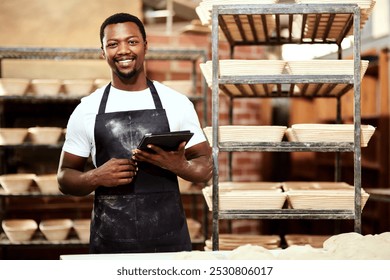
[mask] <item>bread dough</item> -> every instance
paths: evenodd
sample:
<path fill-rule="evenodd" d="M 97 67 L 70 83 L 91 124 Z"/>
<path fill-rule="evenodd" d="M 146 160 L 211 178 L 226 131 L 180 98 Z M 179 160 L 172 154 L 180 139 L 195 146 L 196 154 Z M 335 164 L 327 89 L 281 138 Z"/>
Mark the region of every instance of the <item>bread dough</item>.
<path fill-rule="evenodd" d="M 257 245 L 246 244 L 239 247 L 233 250 L 228 254 L 227 253 L 227 258 L 231 260 L 274 260 L 275 256 L 272 254 L 270 250 L 268 250 L 261 246 Z"/>
<path fill-rule="evenodd" d="M 177 253 L 174 259 L 179 260 L 213 260 L 224 259 L 226 258 L 222 257 L 222 254 L 216 254 L 219 252 L 207 251 L 193 251 L 189 252 L 187 251 L 183 251 Z"/>
<path fill-rule="evenodd" d="M 362 235 L 358 233 L 354 232 L 350 232 L 348 233 L 344 233 L 336 235 L 333 236 L 324 241 L 323 246 L 324 250 L 326 250 L 332 253 L 333 253 L 341 247 L 351 247 L 353 243 L 354 244 L 358 244 L 360 239 L 362 239 Z"/>
<path fill-rule="evenodd" d="M 324 242 L 324 250 L 325 250 L 332 254 L 332 259 L 355 260 L 371 259 L 373 260 L 386 259 L 390 259 L 390 232 L 379 234 L 373 235 L 369 234 L 364 236 L 360 234 L 353 232 L 336 235 L 331 237 Z"/>
<path fill-rule="evenodd" d="M 293 245 L 289 247 L 288 247 L 280 252 L 277 257 L 278 260 L 325 260 L 332 259 L 332 257 L 330 253 L 321 249 L 315 248 L 314 248 L 310 245 L 306 244 L 308 245 Z"/>
<path fill-rule="evenodd" d="M 332 236 L 324 241 L 324 248 L 315 248 L 310 245 L 293 245 L 285 249 L 269 250 L 261 246 L 248 244 L 240 246 L 232 251 L 203 251 L 181 252 L 176 254 L 176 259 L 187 260 L 216 260 L 220 259 L 241 260 L 330 260 L 390 260 L 390 232 L 386 232 L 373 235 L 369 234 L 364 236 L 358 233 L 352 232 Z"/>

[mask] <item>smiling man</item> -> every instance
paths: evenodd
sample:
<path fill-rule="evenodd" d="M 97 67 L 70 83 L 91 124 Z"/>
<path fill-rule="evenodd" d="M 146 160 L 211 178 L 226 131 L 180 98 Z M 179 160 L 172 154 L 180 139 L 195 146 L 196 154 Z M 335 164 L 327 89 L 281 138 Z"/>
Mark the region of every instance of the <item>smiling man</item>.
<path fill-rule="evenodd" d="M 61 191 L 66 194 L 81 196 L 94 192 L 95 196 L 91 224 L 90 253 L 170 252 L 191 250 L 191 244 L 177 181 L 177 175 L 191 182 L 207 182 L 212 176 L 212 160 L 210 147 L 205 138 L 199 123 L 199 119 L 192 103 L 186 96 L 146 77 L 144 66 L 144 61 L 148 46 L 144 26 L 138 18 L 129 14 L 121 13 L 110 16 L 101 24 L 100 35 L 102 54 L 111 69 L 111 83 L 83 98 L 69 119 L 66 137 L 59 162 L 58 179 Z M 181 130 L 189 130 L 195 134 L 187 143 L 182 142 L 176 151 L 166 151 L 151 144 L 149 152 L 135 149 L 145 133 L 158 133 Z M 86 171 L 85 166 L 90 155 L 96 168 Z"/>

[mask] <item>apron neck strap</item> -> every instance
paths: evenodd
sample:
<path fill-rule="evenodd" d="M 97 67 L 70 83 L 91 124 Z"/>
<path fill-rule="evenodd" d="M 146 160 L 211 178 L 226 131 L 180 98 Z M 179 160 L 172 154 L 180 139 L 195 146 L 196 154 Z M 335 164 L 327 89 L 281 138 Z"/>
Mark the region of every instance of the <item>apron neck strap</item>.
<path fill-rule="evenodd" d="M 147 79 L 147 84 L 151 92 L 152 96 L 155 106 L 156 109 L 163 109 L 163 107 L 160 99 L 156 89 L 153 83 L 150 79 Z"/>
<path fill-rule="evenodd" d="M 150 90 L 155 106 L 156 109 L 163 109 L 162 104 L 156 89 L 152 81 L 148 79 L 147 80 L 147 84 Z M 106 87 L 104 91 L 102 99 L 100 103 L 98 114 L 103 114 L 105 111 L 108 98 L 111 86 L 111 81 Z"/>

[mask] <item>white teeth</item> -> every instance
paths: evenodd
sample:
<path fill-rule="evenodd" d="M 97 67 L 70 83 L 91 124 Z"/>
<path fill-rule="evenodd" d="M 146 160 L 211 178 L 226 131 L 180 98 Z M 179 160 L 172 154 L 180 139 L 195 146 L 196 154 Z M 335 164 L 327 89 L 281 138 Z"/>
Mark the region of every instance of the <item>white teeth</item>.
<path fill-rule="evenodd" d="M 131 64 L 130 63 L 134 60 L 121 60 L 123 61 L 119 61 L 119 64 L 123 66 L 127 66 Z"/>

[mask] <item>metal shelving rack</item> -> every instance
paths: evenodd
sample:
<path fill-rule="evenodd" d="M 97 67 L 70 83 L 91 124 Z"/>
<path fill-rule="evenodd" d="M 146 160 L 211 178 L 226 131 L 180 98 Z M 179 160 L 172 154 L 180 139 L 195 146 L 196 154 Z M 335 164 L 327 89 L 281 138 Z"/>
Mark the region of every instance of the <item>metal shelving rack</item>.
<path fill-rule="evenodd" d="M 361 134 L 360 77 L 360 29 L 361 23 L 360 8 L 355 4 L 287 4 L 217 5 L 213 6 L 211 15 L 212 33 L 212 133 L 212 147 L 214 164 L 213 175 L 213 192 L 212 232 L 213 250 L 219 250 L 219 220 L 224 219 L 345 219 L 354 220 L 354 231 L 361 232 Z M 355 201 L 353 210 L 309 210 L 291 209 L 269 210 L 229 210 L 219 211 L 219 169 L 218 156 L 220 151 L 233 152 L 233 151 L 276 152 L 311 151 L 326 152 L 354 152 L 354 173 Z M 277 84 L 276 91 L 268 92 L 264 95 L 257 95 L 253 91 L 253 98 L 294 97 L 305 97 L 304 93 L 297 96 L 293 90 L 295 85 L 299 83 L 309 84 L 313 83 L 319 86 L 327 85 L 330 89 L 339 84 L 345 85 L 344 89 L 335 95 L 328 93 L 320 97 L 331 97 L 337 99 L 337 121 L 341 120 L 340 97 L 350 89 L 354 89 L 354 143 L 346 143 L 300 143 L 285 142 L 277 143 L 219 143 L 218 139 L 219 113 L 219 91 L 223 89 L 225 84 L 232 84 L 238 86 L 244 84 L 269 84 Z M 219 57 L 218 53 L 219 43 L 219 29 L 223 32 L 233 51 L 235 46 L 244 45 L 280 45 L 288 43 L 301 44 L 336 44 L 339 48 L 339 58 L 341 58 L 341 41 L 349 32 L 353 31 L 354 43 L 353 49 L 354 75 L 331 75 L 326 77 L 318 75 L 306 75 L 298 76 L 292 75 L 238 76 L 219 76 Z M 291 36 L 294 15 L 302 16 L 301 38 L 297 39 Z M 290 37 L 281 37 L 280 15 L 288 15 L 288 29 Z M 239 36 L 230 31 L 224 17 L 233 15 Z M 266 15 L 273 15 L 275 20 L 276 32 L 271 34 L 267 28 Z M 306 35 L 305 28 L 310 22 L 309 18 L 316 19 L 311 21 L 312 29 L 310 36 Z M 335 24 L 340 15 L 346 17 L 345 24 L 341 26 Z M 259 28 L 263 29 L 264 38 L 256 36 Z M 328 39 L 328 33 L 336 31 L 339 35 Z M 320 26 L 325 26 L 325 30 L 321 30 Z M 255 15 L 261 17 L 255 19 Z"/>

